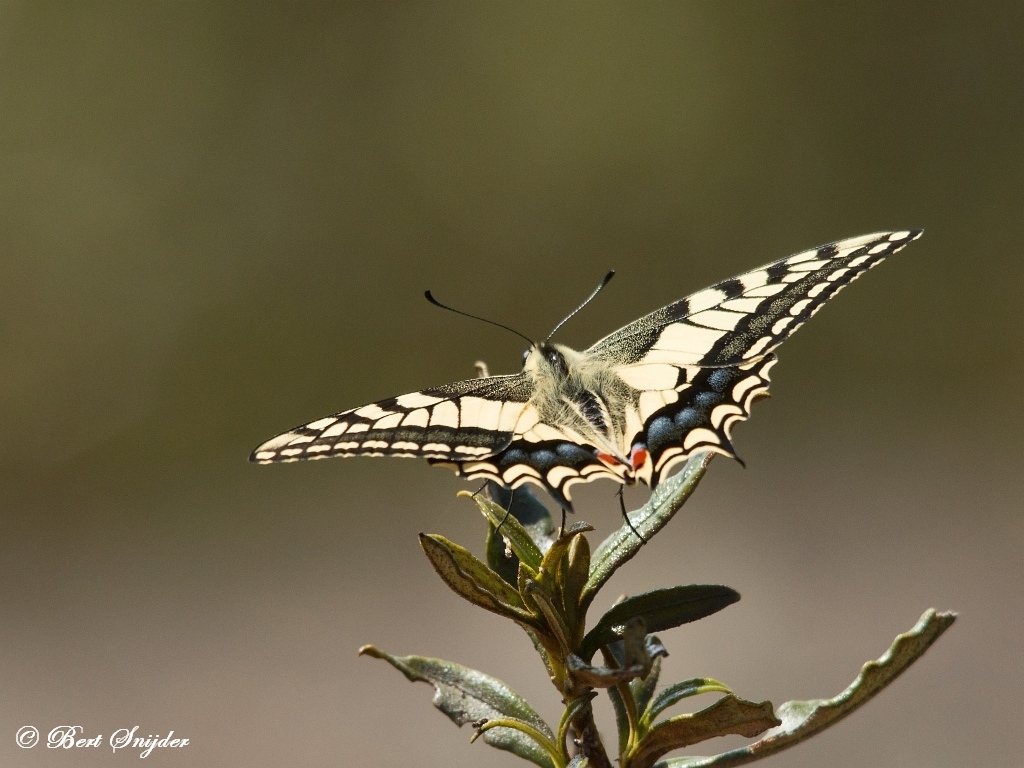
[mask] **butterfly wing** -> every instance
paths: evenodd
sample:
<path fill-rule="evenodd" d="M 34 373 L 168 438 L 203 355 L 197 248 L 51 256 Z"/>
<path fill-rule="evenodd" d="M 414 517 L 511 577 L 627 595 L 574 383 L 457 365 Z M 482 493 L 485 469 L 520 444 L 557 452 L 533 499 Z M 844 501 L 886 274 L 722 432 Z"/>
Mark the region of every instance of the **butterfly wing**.
<path fill-rule="evenodd" d="M 533 393 L 533 384 L 525 374 L 518 374 L 460 381 L 399 396 L 339 413 L 295 428 L 264 443 L 252 453 L 250 460 L 256 463 L 273 463 L 342 456 L 385 456 L 418 457 L 448 461 L 487 456 L 502 450 L 511 441 L 516 423 Z"/>
<path fill-rule="evenodd" d="M 711 450 L 734 456 L 730 440 L 731 426 L 749 417 L 751 402 L 768 393 L 768 370 L 776 361 L 772 352 L 843 287 L 921 235 L 921 230 L 877 233 L 835 242 L 780 260 L 719 283 L 647 315 L 597 342 L 586 352 L 614 364 L 617 374 L 639 394 L 626 422 L 632 422 L 625 447 L 640 444 L 648 451 L 649 461 L 636 475 L 654 486 L 672 465 L 698 452 Z"/>
<path fill-rule="evenodd" d="M 603 476 L 624 483 L 625 468 L 621 466 L 609 466 L 601 462 L 594 448 L 588 445 L 586 439 L 569 429 L 540 421 L 534 406 L 528 405 L 521 415 L 513 437 L 503 450 L 490 456 L 455 462 L 431 459 L 432 464 L 447 465 L 466 478 L 492 480 L 508 488 L 516 488 L 528 482 L 543 486 L 563 509 L 572 509 L 569 487 L 576 482 L 588 482 Z"/>
<path fill-rule="evenodd" d="M 835 242 L 770 263 L 751 271 L 716 284 L 640 318 L 592 345 L 586 352 L 622 365 L 648 364 L 666 362 L 673 365 L 730 366 L 767 354 L 778 346 L 840 290 L 866 271 L 920 236 L 921 230 L 876 233 Z"/>

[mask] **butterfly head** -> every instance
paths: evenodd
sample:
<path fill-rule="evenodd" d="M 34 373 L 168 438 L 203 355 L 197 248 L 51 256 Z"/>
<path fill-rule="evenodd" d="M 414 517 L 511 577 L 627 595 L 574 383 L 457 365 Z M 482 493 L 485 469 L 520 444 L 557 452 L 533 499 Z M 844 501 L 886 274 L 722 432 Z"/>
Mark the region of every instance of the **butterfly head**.
<path fill-rule="evenodd" d="M 574 352 L 563 345 L 553 344 L 546 341 L 532 344 L 523 354 L 523 371 L 538 377 L 561 379 L 568 375 L 570 368 L 570 357 L 574 356 Z"/>

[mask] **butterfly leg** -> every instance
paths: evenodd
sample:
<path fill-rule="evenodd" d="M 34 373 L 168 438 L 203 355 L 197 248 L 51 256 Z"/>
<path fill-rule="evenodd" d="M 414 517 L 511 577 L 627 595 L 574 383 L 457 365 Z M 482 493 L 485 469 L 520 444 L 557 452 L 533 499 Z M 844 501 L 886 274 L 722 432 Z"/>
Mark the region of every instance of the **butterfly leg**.
<path fill-rule="evenodd" d="M 505 512 L 505 514 L 502 518 L 495 530 L 496 534 L 500 535 L 500 531 L 505 522 L 508 518 L 511 513 L 512 504 L 514 499 L 515 489 L 511 489 L 508 507 Z"/>
<path fill-rule="evenodd" d="M 621 514 L 630 530 L 645 544 L 647 543 L 647 539 L 642 536 L 633 525 L 627 514 L 624 499 L 624 486 L 620 485 L 617 493 L 620 504 Z"/>
<path fill-rule="evenodd" d="M 559 538 L 561 538 L 565 533 L 567 511 L 565 507 L 561 507 L 561 523 L 559 533 Z"/>

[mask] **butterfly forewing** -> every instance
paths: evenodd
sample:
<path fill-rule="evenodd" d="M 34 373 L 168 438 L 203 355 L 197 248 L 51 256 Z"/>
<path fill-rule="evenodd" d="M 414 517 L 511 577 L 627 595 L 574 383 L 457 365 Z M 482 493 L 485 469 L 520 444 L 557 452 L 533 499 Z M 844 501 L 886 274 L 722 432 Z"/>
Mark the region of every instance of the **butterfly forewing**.
<path fill-rule="evenodd" d="M 515 426 L 533 391 L 532 382 L 524 374 L 463 381 L 411 393 L 339 413 L 298 427 L 263 444 L 252 453 L 251 460 L 258 463 L 272 463 L 341 456 L 398 456 L 450 460 L 489 455 L 504 448 L 513 437 Z"/>
<path fill-rule="evenodd" d="M 714 366 L 736 365 L 771 352 L 787 338 L 836 293 L 866 271 L 921 235 L 920 229 L 898 232 L 872 234 L 840 241 L 785 258 L 709 287 L 645 316 L 594 344 L 586 353 L 603 357 L 621 366 L 652 364 Z"/>

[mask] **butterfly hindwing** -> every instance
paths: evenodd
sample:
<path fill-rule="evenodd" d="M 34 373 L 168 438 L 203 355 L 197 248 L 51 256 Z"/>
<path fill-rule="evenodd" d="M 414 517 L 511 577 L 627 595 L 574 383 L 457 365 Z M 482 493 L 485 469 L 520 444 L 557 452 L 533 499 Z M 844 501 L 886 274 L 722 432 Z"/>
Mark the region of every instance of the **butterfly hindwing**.
<path fill-rule="evenodd" d="M 648 455 L 647 463 L 638 471 L 638 477 L 654 488 L 674 465 L 698 453 L 711 451 L 737 458 L 731 440 L 731 430 L 735 424 L 749 418 L 751 405 L 757 398 L 766 396 L 770 381 L 768 373 L 776 361 L 775 355 L 770 355 L 742 365 L 717 368 L 687 368 L 688 382 L 676 389 L 658 393 L 663 403 L 660 407 L 643 408 L 643 398 L 650 393 L 641 394 L 640 413 L 643 419 L 643 430 L 633 438 L 634 443 L 644 447 Z"/>
<path fill-rule="evenodd" d="M 560 506 L 566 509 L 572 509 L 569 487 L 577 482 L 586 482 L 602 477 L 624 482 L 622 467 L 617 471 L 601 462 L 593 449 L 569 435 L 559 437 L 552 434 L 546 439 L 535 441 L 516 436 L 501 452 L 489 457 L 459 462 L 432 461 L 431 463 L 449 465 L 460 475 L 470 479 L 488 479 L 510 488 L 516 488 L 526 483 L 532 483 L 544 487 Z"/>
<path fill-rule="evenodd" d="M 341 456 L 400 456 L 447 460 L 490 455 L 506 446 L 512 438 L 515 426 L 533 391 L 533 383 L 523 374 L 462 381 L 410 393 L 339 413 L 298 427 L 263 444 L 252 453 L 251 460 L 257 463 L 272 463 Z"/>

